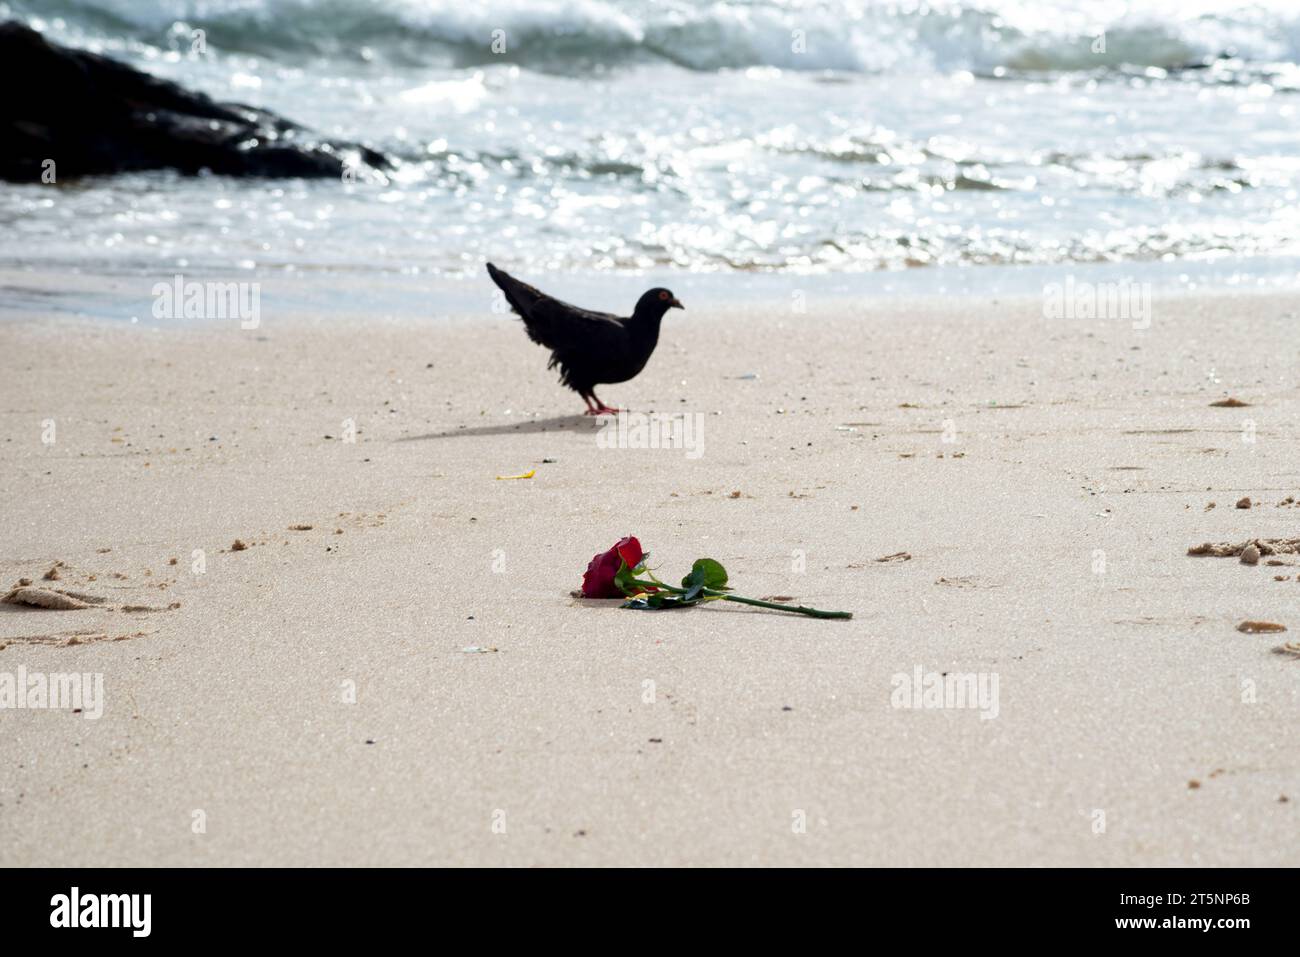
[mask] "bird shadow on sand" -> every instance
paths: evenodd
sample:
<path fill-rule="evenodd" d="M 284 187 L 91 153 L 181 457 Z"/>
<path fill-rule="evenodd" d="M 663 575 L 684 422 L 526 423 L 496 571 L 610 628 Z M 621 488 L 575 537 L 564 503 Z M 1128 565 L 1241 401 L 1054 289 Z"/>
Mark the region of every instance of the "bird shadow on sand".
<path fill-rule="evenodd" d="M 512 423 L 458 428 L 441 432 L 401 437 L 399 442 L 524 434 L 535 434 L 549 432 L 567 432 L 581 434 L 595 434 L 600 428 L 599 419 L 579 414 L 574 415 L 535 419 Z"/>

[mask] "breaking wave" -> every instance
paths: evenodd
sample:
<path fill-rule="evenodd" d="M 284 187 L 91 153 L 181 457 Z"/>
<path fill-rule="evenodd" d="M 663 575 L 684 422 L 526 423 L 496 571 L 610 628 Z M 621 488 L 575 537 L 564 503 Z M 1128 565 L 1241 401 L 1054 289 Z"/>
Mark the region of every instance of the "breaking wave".
<path fill-rule="evenodd" d="M 507 61 L 558 74 L 638 63 L 665 62 L 698 72 L 751 67 L 863 73 L 966 70 L 977 73 L 1095 70 L 1118 67 L 1188 68 L 1226 57 L 1275 64 L 1296 64 L 1300 50 L 1300 9 L 1285 0 L 1229 5 L 1161 0 L 1138 5 L 1101 3 L 1101 15 L 1081 13 L 1063 0 L 932 0 L 920 2 L 805 0 L 751 0 L 726 3 L 703 0 L 524 0 L 474 5 L 457 0 L 9 0 L 0 12 L 73 39 L 122 38 L 161 49 L 185 47 L 193 29 L 204 29 L 209 46 L 219 52 L 250 53 L 272 58 L 321 57 L 460 67 Z"/>

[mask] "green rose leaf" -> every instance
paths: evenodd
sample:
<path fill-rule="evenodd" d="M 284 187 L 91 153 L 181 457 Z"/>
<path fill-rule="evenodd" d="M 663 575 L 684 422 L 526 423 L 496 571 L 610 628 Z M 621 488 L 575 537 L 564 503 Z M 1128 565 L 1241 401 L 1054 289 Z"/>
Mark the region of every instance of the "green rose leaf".
<path fill-rule="evenodd" d="M 716 590 L 722 590 L 726 588 L 728 577 L 725 568 L 718 562 L 710 558 L 700 558 L 694 563 L 690 573 L 682 581 L 682 587 L 689 590 L 698 587 Z"/>

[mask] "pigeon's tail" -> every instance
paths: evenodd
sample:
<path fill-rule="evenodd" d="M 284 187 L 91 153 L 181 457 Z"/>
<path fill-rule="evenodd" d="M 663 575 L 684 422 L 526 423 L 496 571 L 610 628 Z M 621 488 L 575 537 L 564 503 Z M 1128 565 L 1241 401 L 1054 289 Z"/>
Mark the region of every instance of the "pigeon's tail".
<path fill-rule="evenodd" d="M 518 280 L 505 270 L 499 269 L 489 262 L 487 266 L 487 273 L 500 288 L 510 306 L 524 321 L 524 328 L 528 330 L 528 338 L 542 346 L 552 347 L 549 316 L 546 315 L 546 308 L 538 309 L 538 304 L 552 302 L 550 296 Z"/>
<path fill-rule="evenodd" d="M 540 291 L 516 279 L 489 262 L 486 266 L 489 275 L 504 294 L 507 301 L 516 312 L 527 321 L 533 308 L 539 300 L 546 298 Z"/>

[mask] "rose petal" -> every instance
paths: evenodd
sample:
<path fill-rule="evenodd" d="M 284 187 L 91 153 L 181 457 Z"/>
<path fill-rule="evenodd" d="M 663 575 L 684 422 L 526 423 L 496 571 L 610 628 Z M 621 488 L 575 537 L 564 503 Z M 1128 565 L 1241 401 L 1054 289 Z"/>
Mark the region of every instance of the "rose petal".
<path fill-rule="evenodd" d="M 644 553 L 638 540 L 634 537 L 629 536 L 621 539 L 608 551 L 593 556 L 583 577 L 581 593 L 584 598 L 618 598 L 625 597 L 614 580 L 625 561 L 629 568 L 634 568 L 642 561 Z"/>
<path fill-rule="evenodd" d="M 629 569 L 634 569 L 640 564 L 644 556 L 642 547 L 638 539 L 632 535 L 621 539 L 614 547 L 620 557 L 627 565 Z"/>

